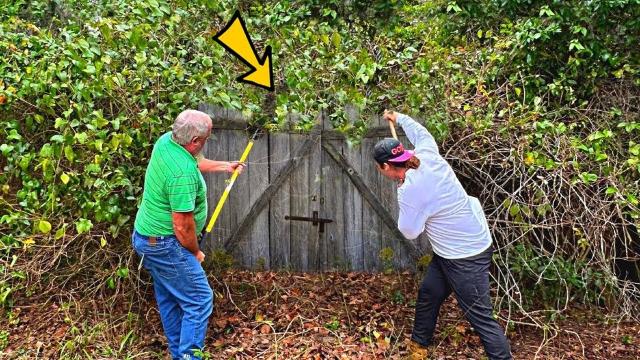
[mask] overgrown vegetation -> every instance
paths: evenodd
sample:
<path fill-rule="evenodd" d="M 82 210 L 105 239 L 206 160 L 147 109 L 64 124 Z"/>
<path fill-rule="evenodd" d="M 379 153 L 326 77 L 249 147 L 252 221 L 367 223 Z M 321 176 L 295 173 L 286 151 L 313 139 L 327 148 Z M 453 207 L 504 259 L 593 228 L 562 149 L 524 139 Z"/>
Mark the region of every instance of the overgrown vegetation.
<path fill-rule="evenodd" d="M 113 299 L 133 289 L 132 274 L 137 267 L 129 250 L 129 233 L 142 187 L 142 173 L 155 138 L 166 130 L 179 110 L 206 102 L 238 110 L 274 131 L 283 126 L 289 113 L 297 114 L 297 128 L 310 129 L 318 111 L 327 111 L 337 129 L 355 139 L 367 128 L 366 115 L 354 123 L 346 119 L 344 106 L 353 105 L 364 114 L 378 114 L 385 106 L 420 117 L 436 137 L 470 193 L 479 197 L 485 205 L 499 250 L 495 255 L 499 306 L 524 314 L 535 308 L 551 309 L 553 314 L 577 303 L 608 305 L 612 315 L 637 315 L 639 254 L 640 90 L 640 0 L 617 0 L 578 2 L 525 0 L 433 1 L 304 1 L 112 1 L 0 0 L 0 234 L 1 252 L 0 305 L 10 308 L 15 297 L 57 296 L 64 299 L 98 295 Z M 258 49 L 273 46 L 276 81 L 275 97 L 236 82 L 234 78 L 246 70 L 211 39 L 238 7 L 242 11 Z"/>

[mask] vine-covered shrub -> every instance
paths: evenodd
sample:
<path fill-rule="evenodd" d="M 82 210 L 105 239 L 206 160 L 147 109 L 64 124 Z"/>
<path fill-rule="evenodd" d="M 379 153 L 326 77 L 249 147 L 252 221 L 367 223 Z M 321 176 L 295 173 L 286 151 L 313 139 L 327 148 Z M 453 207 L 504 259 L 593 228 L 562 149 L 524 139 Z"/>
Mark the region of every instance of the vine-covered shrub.
<path fill-rule="evenodd" d="M 640 37 L 640 0 L 583 1 L 491 0 L 487 1 L 459 1 L 450 3 L 451 12 L 455 14 L 447 25 L 455 33 L 465 37 L 472 37 L 484 45 L 491 45 L 493 34 L 509 39 L 503 45 L 508 48 L 508 57 L 502 60 L 504 65 L 497 74 L 496 80 L 508 79 L 532 95 L 528 100 L 533 101 L 536 95 L 543 93 L 554 103 L 575 104 L 588 100 L 597 92 L 605 80 L 626 78 L 635 79 L 635 86 L 640 85 L 638 74 L 640 63 L 640 50 L 637 45 Z"/>
<path fill-rule="evenodd" d="M 9 304 L 14 293 L 30 294 L 38 289 L 76 288 L 98 283 L 91 291 L 110 294 L 123 290 L 129 275 L 128 235 L 141 191 L 143 173 L 154 139 L 167 130 L 178 111 L 206 102 L 238 110 L 274 132 L 284 125 L 288 114 L 295 113 L 299 130 L 310 129 L 319 110 L 329 114 L 335 127 L 355 140 L 367 127 L 366 116 L 354 122 L 346 119 L 345 106 L 354 106 L 364 114 L 379 113 L 385 107 L 407 112 L 425 121 L 470 192 L 484 201 L 497 244 L 499 298 L 520 305 L 523 311 L 541 300 L 560 308 L 557 297 L 594 303 L 616 296 L 625 310 L 639 292 L 617 269 L 622 262 L 634 267 L 640 253 L 637 234 L 640 160 L 639 2 L 632 0 L 581 2 L 517 0 L 449 1 L 362 1 L 207 1 L 125 0 L 111 1 L 1 0 L 0 21 L 0 239 L 2 250 L 0 305 Z M 272 95 L 234 80 L 247 70 L 211 39 L 237 9 L 241 10 L 258 51 L 272 45 L 277 89 Z M 548 295 L 523 297 L 520 288 L 541 289 Z"/>

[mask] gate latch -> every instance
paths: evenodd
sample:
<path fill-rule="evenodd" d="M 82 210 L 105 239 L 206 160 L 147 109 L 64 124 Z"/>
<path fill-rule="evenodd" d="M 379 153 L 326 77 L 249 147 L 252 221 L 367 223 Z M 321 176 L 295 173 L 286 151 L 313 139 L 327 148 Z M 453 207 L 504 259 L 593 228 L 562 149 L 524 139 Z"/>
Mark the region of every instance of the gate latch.
<path fill-rule="evenodd" d="M 319 218 L 318 211 L 313 211 L 312 216 L 312 217 L 290 216 L 289 215 L 285 216 L 285 220 L 290 220 L 303 221 L 312 222 L 313 227 L 314 226 L 318 226 L 319 223 L 319 233 L 324 233 L 324 228 L 325 230 L 324 224 L 328 223 L 332 223 L 334 221 L 331 219 Z"/>

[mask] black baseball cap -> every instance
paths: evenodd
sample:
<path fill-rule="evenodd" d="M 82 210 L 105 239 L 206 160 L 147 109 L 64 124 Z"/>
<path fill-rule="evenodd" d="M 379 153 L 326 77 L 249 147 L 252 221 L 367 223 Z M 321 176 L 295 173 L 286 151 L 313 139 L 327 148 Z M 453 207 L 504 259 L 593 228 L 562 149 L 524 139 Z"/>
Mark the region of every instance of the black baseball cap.
<path fill-rule="evenodd" d="M 410 159 L 416 153 L 411 150 L 405 150 L 402 144 L 397 140 L 393 138 L 386 138 L 379 141 L 375 146 L 373 150 L 373 156 L 376 162 L 383 164 L 387 162 L 401 163 L 406 161 Z"/>

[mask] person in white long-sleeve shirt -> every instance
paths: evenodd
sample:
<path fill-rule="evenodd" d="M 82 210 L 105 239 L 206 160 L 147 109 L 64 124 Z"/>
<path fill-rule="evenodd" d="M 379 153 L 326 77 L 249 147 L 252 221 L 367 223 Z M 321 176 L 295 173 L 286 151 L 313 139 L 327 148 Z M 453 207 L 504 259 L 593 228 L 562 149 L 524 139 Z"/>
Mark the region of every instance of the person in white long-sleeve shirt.
<path fill-rule="evenodd" d="M 449 164 L 440 154 L 433 136 L 421 125 L 407 115 L 385 111 L 384 118 L 402 127 L 414 150 L 406 150 L 398 140 L 389 138 L 379 141 L 374 148 L 373 156 L 379 171 L 386 177 L 398 182 L 398 193 L 399 211 L 398 228 L 407 239 L 416 239 L 421 233 L 426 232 L 434 254 L 418 294 L 414 327 L 411 340 L 415 352 L 431 344 L 439 310 L 443 301 L 453 292 L 466 316 L 482 340 L 486 353 L 490 359 L 511 359 L 510 346 L 502 328 L 494 318 L 490 297 L 489 272 L 492 255 L 492 239 L 482 207 L 478 199 L 468 196 Z"/>

